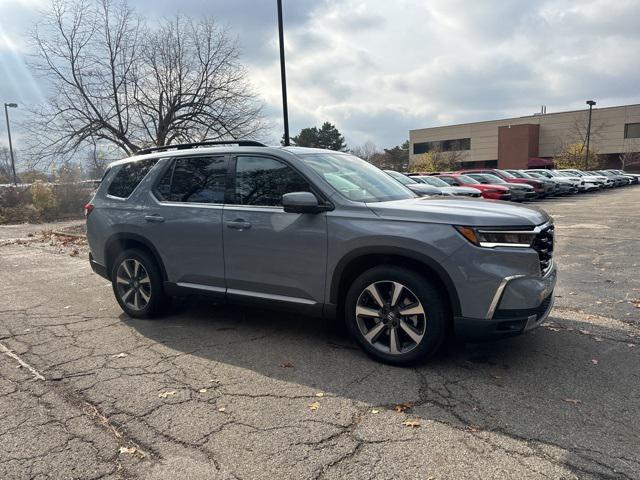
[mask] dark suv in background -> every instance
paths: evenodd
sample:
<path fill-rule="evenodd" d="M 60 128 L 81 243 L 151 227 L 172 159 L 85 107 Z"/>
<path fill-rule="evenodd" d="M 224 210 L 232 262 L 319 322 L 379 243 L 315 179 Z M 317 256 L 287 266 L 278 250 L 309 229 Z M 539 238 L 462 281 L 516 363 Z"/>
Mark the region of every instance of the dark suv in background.
<path fill-rule="evenodd" d="M 374 166 L 347 153 L 294 147 L 269 147 L 250 141 L 152 148 L 111 165 L 86 211 L 91 267 L 111 282 L 118 303 L 129 316 L 145 318 L 163 314 L 170 296 L 200 293 L 238 303 L 278 306 L 309 314 L 300 321 L 322 315 L 343 317 L 353 337 L 368 354 L 392 364 L 408 364 L 435 352 L 449 333 L 470 337 L 501 337 L 520 333 L 538 326 L 551 310 L 556 276 L 553 260 L 554 227 L 551 218 L 543 211 L 503 203 L 452 197 L 420 197 Z"/>

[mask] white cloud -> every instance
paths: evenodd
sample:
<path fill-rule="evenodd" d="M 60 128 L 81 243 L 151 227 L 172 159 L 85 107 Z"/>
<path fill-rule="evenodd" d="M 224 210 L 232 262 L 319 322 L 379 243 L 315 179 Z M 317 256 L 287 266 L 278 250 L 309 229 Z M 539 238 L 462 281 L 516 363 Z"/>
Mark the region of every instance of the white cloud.
<path fill-rule="evenodd" d="M 550 111 L 583 107 L 586 98 L 595 98 L 600 106 L 640 102 L 640 3 L 636 0 L 580 0 L 513 1 L 491 0 L 431 0 L 422 2 L 406 0 L 284 0 L 290 118 L 292 132 L 326 120 L 334 122 L 353 145 L 369 140 L 384 148 L 403 142 L 412 128 L 529 114 L 545 103 Z M 238 35 L 254 87 L 266 103 L 266 113 L 273 118 L 272 142 L 281 138 L 281 101 L 275 2 L 260 0 L 181 0 L 180 11 L 188 15 L 212 14 Z M 12 42 L 21 46 L 33 20 L 33 2 L 14 3 L 0 0 L 3 12 L 2 26 Z M 173 0 L 129 0 L 142 13 L 153 12 L 154 18 L 174 14 L 177 7 Z M 12 22 L 10 31 L 4 18 Z"/>

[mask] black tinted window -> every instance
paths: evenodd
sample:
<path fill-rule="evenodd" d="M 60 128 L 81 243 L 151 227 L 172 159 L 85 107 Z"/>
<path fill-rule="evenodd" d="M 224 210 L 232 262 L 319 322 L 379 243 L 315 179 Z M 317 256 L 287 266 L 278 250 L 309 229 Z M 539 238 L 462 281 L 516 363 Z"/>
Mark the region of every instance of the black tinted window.
<path fill-rule="evenodd" d="M 177 158 L 174 163 L 164 174 L 155 191 L 156 195 L 162 200 L 176 202 L 203 203 L 224 203 L 224 197 L 226 177 L 226 161 L 224 157 L 198 157 L 194 158 Z"/>
<path fill-rule="evenodd" d="M 305 191 L 310 191 L 309 185 L 300 175 L 287 165 L 274 159 L 262 157 L 246 157 L 237 157 L 235 191 L 235 204 L 247 205 L 276 206 L 282 205 L 282 195 L 286 193 Z"/>
<path fill-rule="evenodd" d="M 125 198 L 129 197 L 138 185 L 157 161 L 157 159 L 146 159 L 132 162 L 122 165 L 108 188 L 108 194 L 116 197 Z"/>

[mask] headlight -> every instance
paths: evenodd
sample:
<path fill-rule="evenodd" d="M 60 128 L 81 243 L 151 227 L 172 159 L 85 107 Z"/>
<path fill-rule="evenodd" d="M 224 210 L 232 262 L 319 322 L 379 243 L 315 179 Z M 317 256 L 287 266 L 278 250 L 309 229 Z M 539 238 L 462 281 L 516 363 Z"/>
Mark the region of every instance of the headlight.
<path fill-rule="evenodd" d="M 534 240 L 536 233 L 530 231 L 502 230 L 477 228 L 460 226 L 456 226 L 457 231 L 474 245 L 487 248 L 502 247 L 510 247 L 529 248 Z"/>

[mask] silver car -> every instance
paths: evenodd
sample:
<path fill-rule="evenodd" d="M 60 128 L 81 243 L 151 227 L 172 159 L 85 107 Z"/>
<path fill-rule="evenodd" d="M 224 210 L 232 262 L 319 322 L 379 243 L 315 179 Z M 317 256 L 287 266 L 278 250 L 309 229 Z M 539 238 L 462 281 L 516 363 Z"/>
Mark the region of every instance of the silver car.
<path fill-rule="evenodd" d="M 152 148 L 112 164 L 86 209 L 91 268 L 111 282 L 116 300 L 129 317 L 142 318 L 164 315 L 171 297 L 197 293 L 240 304 L 279 307 L 303 313 L 302 322 L 321 316 L 343 318 L 355 341 L 373 358 L 396 365 L 412 363 L 434 354 L 448 335 L 497 338 L 523 333 L 541 324 L 551 310 L 557 271 L 553 262 L 554 228 L 552 219 L 541 210 L 504 203 L 456 197 L 420 197 L 376 167 L 352 155 L 326 150 L 292 147 L 268 147 L 250 140 Z"/>

